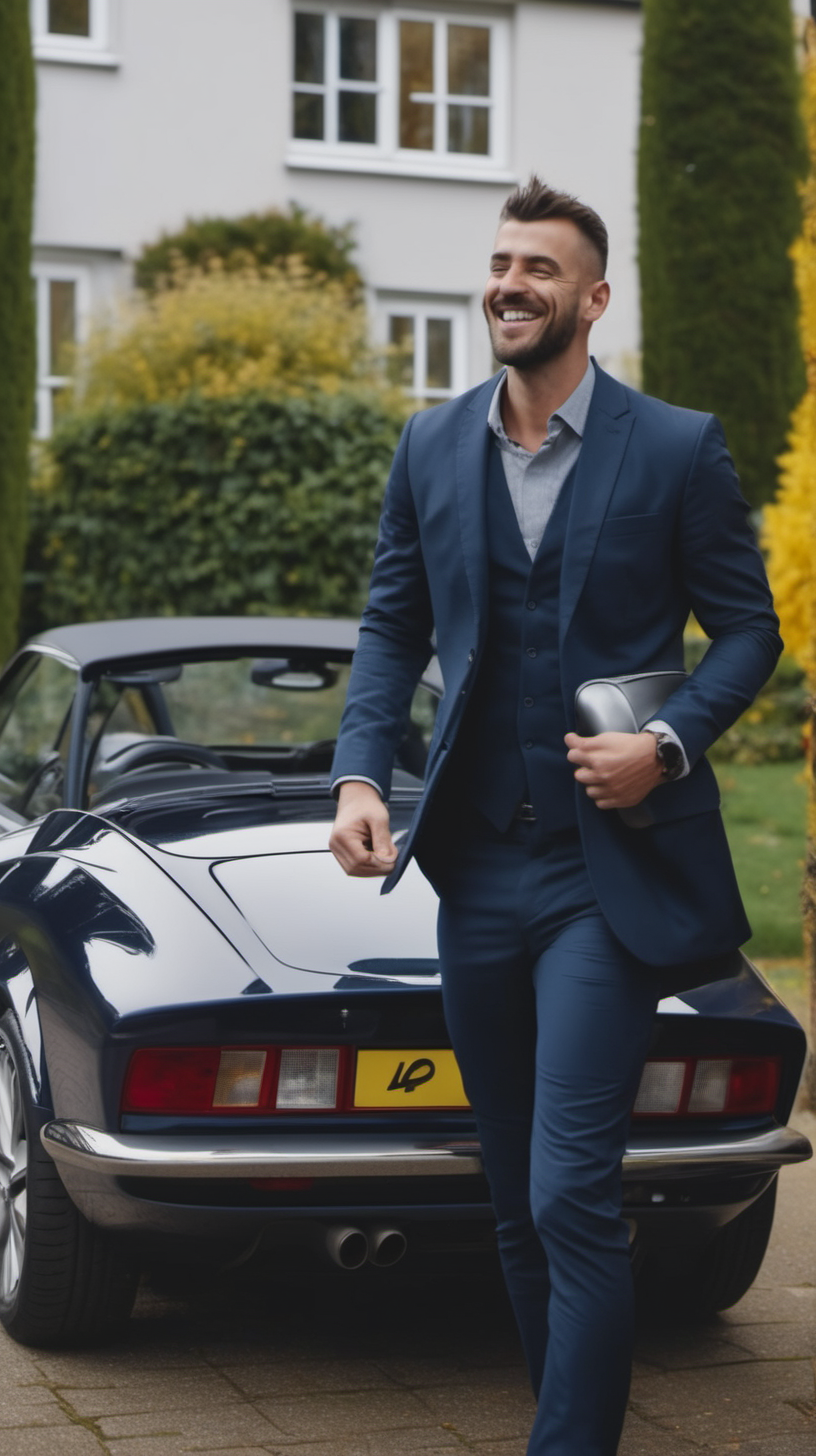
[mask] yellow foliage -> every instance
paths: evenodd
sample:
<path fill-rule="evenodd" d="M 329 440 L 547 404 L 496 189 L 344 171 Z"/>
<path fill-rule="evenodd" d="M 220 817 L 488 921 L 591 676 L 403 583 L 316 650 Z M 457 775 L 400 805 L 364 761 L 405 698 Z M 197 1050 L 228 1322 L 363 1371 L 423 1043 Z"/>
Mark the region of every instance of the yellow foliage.
<path fill-rule="evenodd" d="M 805 117 L 811 161 L 810 173 L 803 189 L 804 229 L 793 250 L 801 309 L 801 333 L 807 371 L 807 392 L 792 416 L 788 451 L 780 458 L 780 485 L 775 502 L 765 509 L 764 541 L 768 549 L 769 572 L 786 646 L 807 671 L 812 690 L 816 688 L 816 24 L 810 20 L 807 29 L 807 49 L 804 78 Z"/>
<path fill-rule="evenodd" d="M 368 346 L 365 307 L 352 301 L 341 283 L 311 274 L 296 257 L 275 266 L 226 272 L 218 259 L 205 268 L 178 266 L 170 285 L 147 299 L 126 300 L 111 318 L 97 324 L 77 356 L 73 408 L 87 409 L 174 400 L 193 392 L 212 399 L 255 391 L 270 395 L 300 394 L 317 389 L 332 393 L 357 381 L 369 381 L 375 378 L 375 359 Z"/>

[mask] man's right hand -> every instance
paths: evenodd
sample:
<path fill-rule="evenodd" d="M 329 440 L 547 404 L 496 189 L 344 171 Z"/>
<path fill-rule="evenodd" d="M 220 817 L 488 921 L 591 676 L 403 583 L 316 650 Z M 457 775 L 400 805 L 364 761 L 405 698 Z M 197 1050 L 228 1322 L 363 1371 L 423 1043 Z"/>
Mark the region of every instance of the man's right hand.
<path fill-rule="evenodd" d="M 397 856 L 397 849 L 391 837 L 388 809 L 375 789 L 369 784 L 357 780 L 341 784 L 338 794 L 338 809 L 328 847 L 348 875 L 359 877 L 385 876 L 393 869 Z"/>

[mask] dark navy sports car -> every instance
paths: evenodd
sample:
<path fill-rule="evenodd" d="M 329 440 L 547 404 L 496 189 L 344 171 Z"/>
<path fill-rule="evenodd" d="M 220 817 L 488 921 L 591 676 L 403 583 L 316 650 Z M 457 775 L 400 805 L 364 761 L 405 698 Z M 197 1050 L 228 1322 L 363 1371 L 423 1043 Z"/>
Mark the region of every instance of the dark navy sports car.
<path fill-rule="evenodd" d="M 135 620 L 60 628 L 17 653 L 0 680 L 0 1319 L 15 1339 L 41 1345 L 95 1337 L 130 1311 L 139 1264 L 157 1252 L 222 1264 L 260 1250 L 313 1245 L 347 1269 L 476 1244 L 490 1235 L 491 1215 L 472 1119 L 445 1030 L 437 977 L 434 894 L 414 866 L 393 896 L 381 897 L 377 880 L 346 880 L 326 849 L 333 808 L 326 781 L 357 629 L 348 621 L 249 619 Z M 771 1226 L 778 1169 L 810 1155 L 808 1141 L 787 1127 L 804 1057 L 804 1033 L 746 959 L 734 977 L 664 1001 L 635 1107 L 623 1181 L 635 1263 L 643 1288 L 693 1309 L 721 1309 L 741 1297 L 758 1271 Z M 441 683 L 432 668 L 417 690 L 391 801 L 396 829 L 405 829 L 416 802 Z"/>

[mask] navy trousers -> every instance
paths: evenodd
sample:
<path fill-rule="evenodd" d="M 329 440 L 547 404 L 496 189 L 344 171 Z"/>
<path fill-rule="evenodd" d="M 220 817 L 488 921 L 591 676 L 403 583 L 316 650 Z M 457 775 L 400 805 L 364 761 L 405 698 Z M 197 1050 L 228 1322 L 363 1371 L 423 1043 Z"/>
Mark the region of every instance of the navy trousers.
<path fill-rule="evenodd" d="M 654 972 L 634 959 L 613 937 L 599 911 L 586 872 L 577 831 L 542 839 L 535 825 L 516 823 L 502 836 L 480 817 L 451 845 L 433 879 L 440 893 L 439 946 L 446 1020 L 477 1121 L 496 1219 L 500 1255 L 538 1405 L 527 1456 L 615 1456 L 629 1389 L 633 1333 L 633 1294 L 626 1223 L 621 1214 L 621 1165 L 632 1106 L 650 1039 L 658 994 Z"/>

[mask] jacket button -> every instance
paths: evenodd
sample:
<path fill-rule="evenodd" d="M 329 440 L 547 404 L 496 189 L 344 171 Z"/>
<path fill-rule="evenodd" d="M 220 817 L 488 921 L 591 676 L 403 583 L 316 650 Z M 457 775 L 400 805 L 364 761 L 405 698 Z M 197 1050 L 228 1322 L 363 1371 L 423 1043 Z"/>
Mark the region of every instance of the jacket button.
<path fill-rule="evenodd" d="M 533 748 L 534 744 L 533 745 L 533 741 L 529 740 L 525 742 L 525 748 L 529 750 Z"/>
<path fill-rule="evenodd" d="M 527 610 L 535 610 L 537 605 L 536 601 L 532 600 L 528 600 L 527 605 Z"/>
<path fill-rule="evenodd" d="M 537 649 L 533 647 L 529 647 L 526 649 L 526 653 L 529 657 L 534 658 L 537 656 Z"/>
<path fill-rule="evenodd" d="M 523 701 L 525 707 L 530 707 L 534 705 L 534 699 L 531 697 L 525 697 Z"/>

